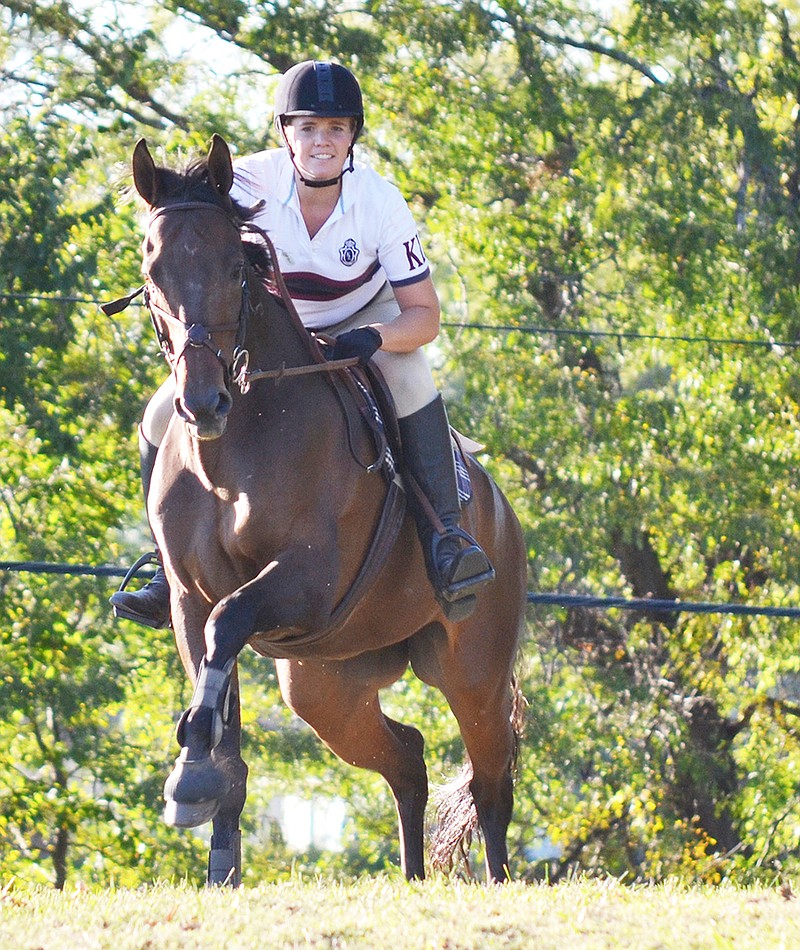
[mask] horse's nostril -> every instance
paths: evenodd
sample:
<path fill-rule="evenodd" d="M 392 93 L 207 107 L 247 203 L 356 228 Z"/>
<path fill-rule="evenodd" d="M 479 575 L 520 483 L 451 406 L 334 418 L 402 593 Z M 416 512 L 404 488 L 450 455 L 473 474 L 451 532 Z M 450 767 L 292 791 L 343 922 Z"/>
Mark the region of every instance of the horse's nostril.
<path fill-rule="evenodd" d="M 225 420 L 233 407 L 233 400 L 229 392 L 225 389 L 212 388 L 201 391 L 185 390 L 177 392 L 174 405 L 177 415 L 188 423 L 205 428 L 217 429 L 220 421 Z"/>
<path fill-rule="evenodd" d="M 233 402 L 231 395 L 226 391 L 221 391 L 219 395 L 217 411 L 220 415 L 227 415 L 231 410 Z"/>

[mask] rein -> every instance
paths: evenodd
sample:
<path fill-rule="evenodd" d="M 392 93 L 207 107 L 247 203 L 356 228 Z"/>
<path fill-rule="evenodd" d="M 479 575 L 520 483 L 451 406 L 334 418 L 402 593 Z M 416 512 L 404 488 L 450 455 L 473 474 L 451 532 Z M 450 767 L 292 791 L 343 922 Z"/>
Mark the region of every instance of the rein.
<path fill-rule="evenodd" d="M 323 364 L 312 364 L 299 366 L 287 367 L 284 361 L 279 368 L 271 370 L 246 370 L 234 379 L 240 385 L 249 386 L 250 381 L 270 378 L 275 379 L 276 385 L 285 377 L 304 375 L 323 371 L 334 371 L 353 367 L 359 363 L 359 357 L 351 357 L 343 359 L 327 361 Z"/>
<path fill-rule="evenodd" d="M 101 305 L 102 312 L 108 317 L 125 310 L 140 294 L 149 312 L 155 333 L 164 357 L 173 369 L 188 347 L 207 347 L 223 366 L 227 386 L 232 382 L 237 384 L 242 394 L 248 391 L 253 380 L 274 379 L 277 385 L 283 378 L 321 372 L 334 372 L 356 366 L 360 360 L 356 357 L 330 361 L 324 359 L 307 365 L 287 367 L 284 363 L 274 370 L 249 370 L 249 352 L 243 346 L 248 320 L 251 310 L 249 283 L 246 272 L 241 283 L 242 297 L 240 310 L 236 321 L 210 326 L 185 321 L 154 301 L 151 287 L 155 286 L 149 280 L 125 296 Z M 148 220 L 148 228 L 155 219 L 171 211 L 200 210 L 214 210 L 224 215 L 227 221 L 235 228 L 225 208 L 208 202 L 187 201 L 163 206 L 152 211 Z M 156 316 L 179 325 L 186 330 L 186 342 L 176 357 L 169 340 L 159 325 Z M 231 362 L 227 365 L 222 357 L 221 349 L 216 349 L 211 345 L 214 333 L 229 332 L 236 329 L 236 339 Z M 280 269 L 273 267 L 279 294 L 285 302 L 291 299 Z M 276 260 L 274 247 L 266 232 L 253 225 L 247 225 L 248 230 L 258 234 L 265 241 L 272 261 Z"/>

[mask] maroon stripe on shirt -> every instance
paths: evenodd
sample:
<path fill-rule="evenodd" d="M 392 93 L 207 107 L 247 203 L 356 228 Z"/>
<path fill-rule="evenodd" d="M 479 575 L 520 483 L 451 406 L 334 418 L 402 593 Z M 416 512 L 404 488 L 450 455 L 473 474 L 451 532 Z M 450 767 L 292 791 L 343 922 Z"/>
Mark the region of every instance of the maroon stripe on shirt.
<path fill-rule="evenodd" d="M 380 269 L 380 261 L 375 261 L 368 269 L 349 281 L 338 281 L 310 272 L 297 272 L 283 273 L 291 298 L 296 299 L 315 301 L 326 301 L 338 299 L 356 290 L 370 281 Z"/>

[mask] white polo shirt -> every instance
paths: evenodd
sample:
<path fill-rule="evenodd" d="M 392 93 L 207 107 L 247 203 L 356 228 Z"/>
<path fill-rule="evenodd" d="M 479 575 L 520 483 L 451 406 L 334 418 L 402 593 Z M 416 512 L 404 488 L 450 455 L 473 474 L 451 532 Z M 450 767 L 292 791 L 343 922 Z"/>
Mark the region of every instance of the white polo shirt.
<path fill-rule="evenodd" d="M 263 200 L 265 204 L 252 220 L 269 235 L 276 248 L 279 265 L 303 323 L 314 330 L 342 322 L 366 305 L 387 281 L 395 288 L 427 278 L 429 269 L 413 217 L 399 189 L 361 162 L 343 176 L 341 195 L 332 214 L 312 240 L 300 210 L 293 165 L 285 147 L 255 153 L 235 162 L 235 182 L 230 196 L 248 208 Z"/>

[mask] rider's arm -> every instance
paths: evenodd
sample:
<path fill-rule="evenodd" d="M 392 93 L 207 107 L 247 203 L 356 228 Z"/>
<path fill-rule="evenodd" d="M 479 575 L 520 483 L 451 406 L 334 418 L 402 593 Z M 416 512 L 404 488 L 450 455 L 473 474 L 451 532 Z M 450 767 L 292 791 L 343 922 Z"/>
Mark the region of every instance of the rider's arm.
<path fill-rule="evenodd" d="M 410 352 L 435 339 L 439 331 L 440 304 L 431 276 L 427 277 L 414 283 L 393 288 L 401 313 L 389 323 L 378 323 L 372 324 L 380 333 L 383 341 L 381 349 L 391 352 Z"/>

